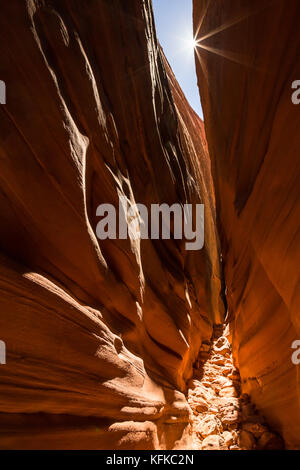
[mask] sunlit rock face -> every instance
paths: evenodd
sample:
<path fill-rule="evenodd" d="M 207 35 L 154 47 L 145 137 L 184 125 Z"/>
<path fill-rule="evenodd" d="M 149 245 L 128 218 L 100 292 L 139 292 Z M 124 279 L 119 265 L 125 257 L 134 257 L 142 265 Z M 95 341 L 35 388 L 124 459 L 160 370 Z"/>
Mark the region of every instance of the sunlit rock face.
<path fill-rule="evenodd" d="M 197 48 L 197 72 L 205 118 L 207 136 L 215 183 L 218 219 L 225 270 L 228 304 L 233 336 L 234 355 L 243 381 L 243 390 L 247 392 L 277 430 L 282 432 L 288 446 L 300 448 L 299 369 L 291 361 L 293 339 L 300 339 L 300 297 L 299 293 L 300 237 L 299 227 L 300 207 L 299 174 L 299 138 L 300 107 L 292 104 L 292 81 L 300 79 L 300 63 L 297 59 L 300 46 L 298 1 L 261 1 L 194 0 L 194 28 L 199 44 Z"/>
<path fill-rule="evenodd" d="M 25 2 L 3 2 L 0 20 L 1 78 L 7 85 L 7 106 L 1 106 L 0 186 L 1 252 L 0 338 L 7 344 L 7 364 L 0 367 L 1 448 L 106 448 L 151 449 L 189 447 L 189 411 L 183 392 L 202 341 L 210 338 L 212 322 L 223 319 L 219 298 L 220 282 L 214 215 L 214 200 L 203 124 L 188 105 L 157 43 L 150 1 L 119 2 L 110 0 L 72 1 L 29 1 Z M 119 195 L 138 203 L 205 203 L 205 248 L 197 252 L 186 252 L 181 240 L 113 240 L 99 241 L 96 236 L 96 207 L 106 202 L 118 207 Z"/>

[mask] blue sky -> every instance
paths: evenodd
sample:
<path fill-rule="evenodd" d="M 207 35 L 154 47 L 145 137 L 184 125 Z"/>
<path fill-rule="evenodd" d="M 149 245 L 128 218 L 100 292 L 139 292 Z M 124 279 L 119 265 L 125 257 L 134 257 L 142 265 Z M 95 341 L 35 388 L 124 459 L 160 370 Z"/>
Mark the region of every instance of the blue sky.
<path fill-rule="evenodd" d="M 197 83 L 195 67 L 194 54 L 192 43 L 193 38 L 192 15 L 192 0 L 152 0 L 154 11 L 156 28 L 159 41 L 178 81 L 186 96 L 190 104 L 203 120 L 202 111 Z"/>

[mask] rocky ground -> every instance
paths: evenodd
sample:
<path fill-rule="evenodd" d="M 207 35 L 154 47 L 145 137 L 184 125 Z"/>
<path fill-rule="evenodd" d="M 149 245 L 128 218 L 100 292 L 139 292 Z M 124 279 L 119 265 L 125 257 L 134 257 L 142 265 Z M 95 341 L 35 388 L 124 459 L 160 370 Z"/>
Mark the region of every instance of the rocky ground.
<path fill-rule="evenodd" d="M 203 344 L 197 365 L 195 377 L 189 382 L 188 399 L 193 415 L 193 439 L 194 449 L 203 450 L 271 450 L 284 448 L 284 444 L 280 436 L 271 431 L 264 418 L 260 415 L 251 402 L 249 396 L 241 393 L 241 388 L 239 372 L 233 365 L 231 346 L 228 340 L 225 326 L 217 325 L 214 329 L 214 334 L 211 344 Z"/>

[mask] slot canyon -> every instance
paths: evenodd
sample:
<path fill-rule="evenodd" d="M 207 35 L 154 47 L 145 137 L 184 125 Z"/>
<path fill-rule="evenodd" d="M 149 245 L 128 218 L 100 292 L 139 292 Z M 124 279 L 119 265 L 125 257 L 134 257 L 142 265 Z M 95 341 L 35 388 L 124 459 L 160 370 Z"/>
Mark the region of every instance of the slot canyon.
<path fill-rule="evenodd" d="M 0 28 L 0 79 L 6 83 L 6 104 L 0 104 L 0 290 L 0 339 L 6 346 L 6 364 L 0 364 L 0 449 L 114 449 L 147 450 L 182 449 L 211 450 L 300 449 L 300 396 L 299 367 L 291 361 L 293 341 L 300 339 L 300 237 L 299 134 L 300 106 L 292 104 L 292 82 L 300 78 L 299 0 L 266 0 L 193 0 L 196 72 L 204 116 L 204 122 L 191 107 L 179 85 L 157 37 L 151 0 L 12 0 L 1 3 Z M 205 204 L 204 249 L 188 252 L 182 239 L 97 239 L 98 204 L 118 205 L 120 196 L 132 204 Z"/>

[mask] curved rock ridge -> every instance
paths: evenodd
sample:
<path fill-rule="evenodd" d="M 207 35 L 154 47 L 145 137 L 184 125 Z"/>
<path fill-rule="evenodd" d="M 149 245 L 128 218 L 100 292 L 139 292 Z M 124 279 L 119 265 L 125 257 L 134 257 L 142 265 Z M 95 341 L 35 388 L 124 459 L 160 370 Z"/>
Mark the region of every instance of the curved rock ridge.
<path fill-rule="evenodd" d="M 300 339 L 300 297 L 299 293 L 300 239 L 299 224 L 300 208 L 299 175 L 299 135 L 300 107 L 292 103 L 292 82 L 300 79 L 299 45 L 299 1 L 267 0 L 226 1 L 194 0 L 194 31 L 198 43 L 196 57 L 198 80 L 205 119 L 205 125 L 216 193 L 216 202 L 227 293 L 227 299 L 233 339 L 233 354 L 242 379 L 242 388 L 266 417 L 269 423 L 282 434 L 289 448 L 300 448 L 300 396 L 299 367 L 291 362 L 293 340 Z"/>
<path fill-rule="evenodd" d="M 5 449 L 107 449 L 122 448 L 139 449 L 188 448 L 190 438 L 190 409 L 183 394 L 202 342 L 210 338 L 213 324 L 223 319 L 223 308 L 220 299 L 220 273 L 213 189 L 203 123 L 188 105 L 157 42 L 150 1 L 91 0 L 87 2 L 68 0 L 28 0 L 4 2 L 0 19 L 0 74 L 7 87 L 7 105 L 0 105 L 0 215 L 1 219 L 0 308 L 0 337 L 7 345 L 7 364 L 0 366 L 0 448 Z M 96 236 L 96 208 L 104 202 L 118 206 L 120 195 L 132 203 L 143 203 L 149 208 L 151 203 L 205 203 L 205 248 L 197 252 L 187 252 L 180 240 L 98 240 Z"/>

